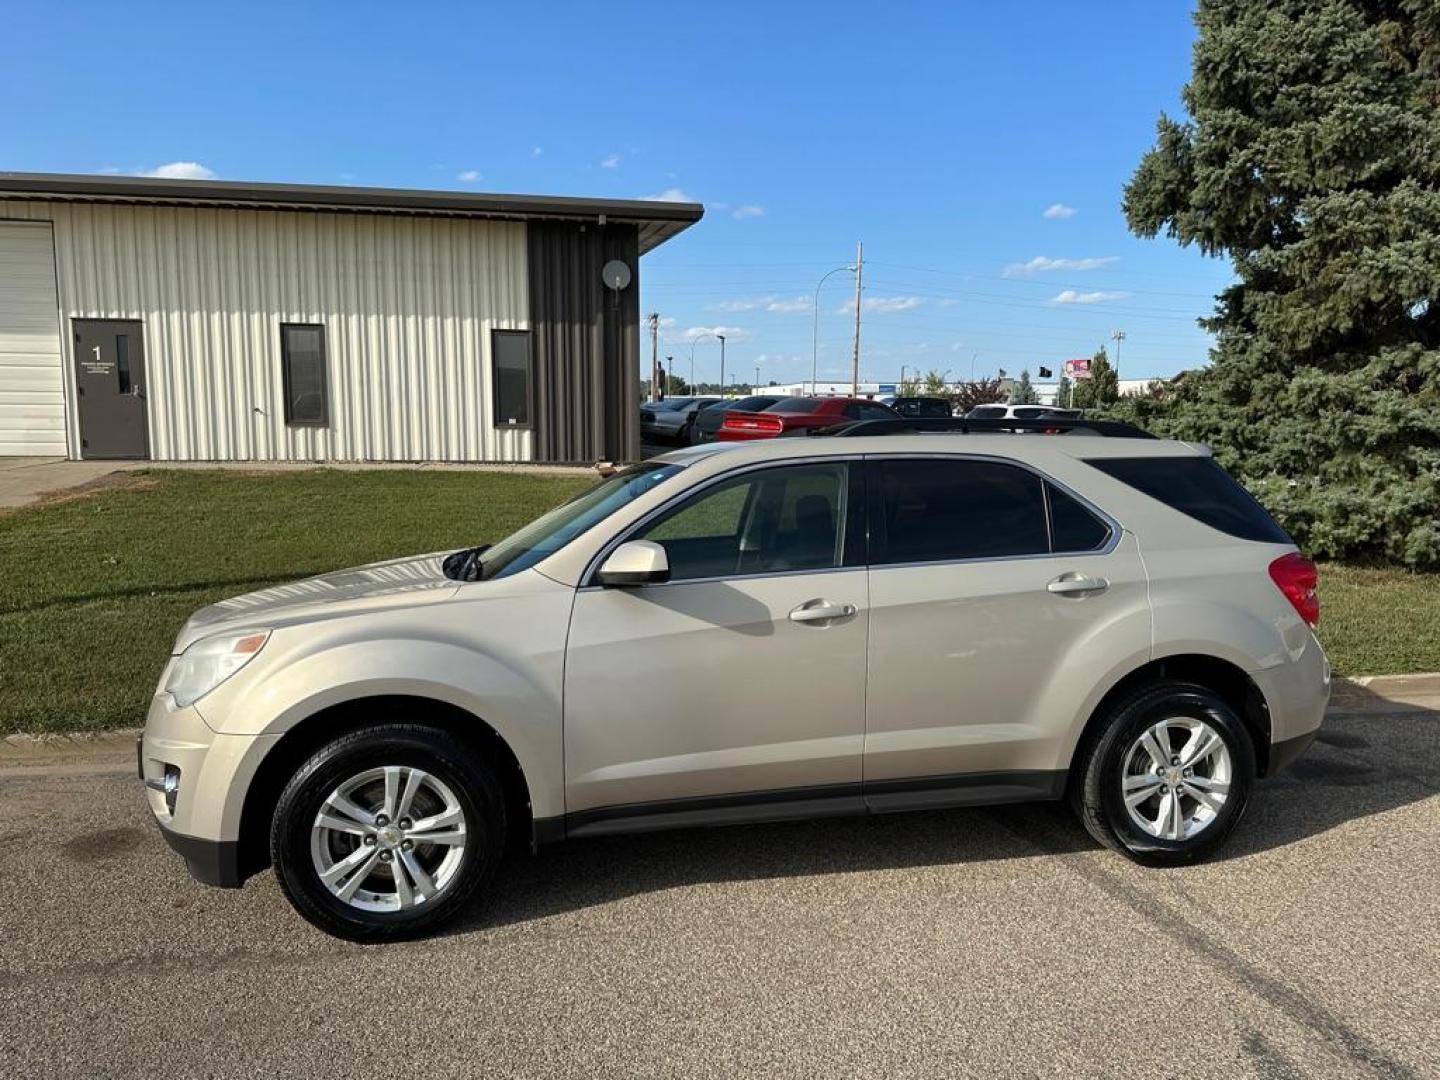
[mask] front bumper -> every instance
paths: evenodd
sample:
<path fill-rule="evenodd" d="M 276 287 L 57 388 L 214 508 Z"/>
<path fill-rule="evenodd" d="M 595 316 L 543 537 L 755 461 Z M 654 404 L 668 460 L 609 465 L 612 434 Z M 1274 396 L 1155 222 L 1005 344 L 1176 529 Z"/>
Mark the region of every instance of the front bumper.
<path fill-rule="evenodd" d="M 198 882 L 215 887 L 238 888 L 243 884 L 244 878 L 240 870 L 239 841 L 215 841 L 189 836 L 173 831 L 157 820 L 157 826 L 168 845 L 185 859 L 189 873 Z"/>
<path fill-rule="evenodd" d="M 194 707 L 177 708 L 168 696 L 160 693 L 152 700 L 143 734 L 137 745 L 138 769 L 149 807 L 167 843 L 184 857 L 193 877 L 205 884 L 232 887 L 240 885 L 245 877 L 241 862 L 241 826 L 245 797 L 262 757 L 278 741 L 279 735 L 252 736 L 219 734 L 212 730 Z M 180 771 L 173 812 L 167 804 L 162 782 L 167 766 Z"/>

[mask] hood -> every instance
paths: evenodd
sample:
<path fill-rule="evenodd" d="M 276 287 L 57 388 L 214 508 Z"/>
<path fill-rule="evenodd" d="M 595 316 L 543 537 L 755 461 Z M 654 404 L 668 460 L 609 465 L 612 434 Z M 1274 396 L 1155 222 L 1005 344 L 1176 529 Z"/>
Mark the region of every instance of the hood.
<path fill-rule="evenodd" d="M 198 610 L 186 623 L 176 643 L 177 653 L 199 638 L 229 629 L 264 628 L 388 607 L 410 606 L 442 600 L 454 594 L 460 583 L 444 576 L 441 563 L 449 551 L 395 559 L 329 573 L 233 597 Z"/>

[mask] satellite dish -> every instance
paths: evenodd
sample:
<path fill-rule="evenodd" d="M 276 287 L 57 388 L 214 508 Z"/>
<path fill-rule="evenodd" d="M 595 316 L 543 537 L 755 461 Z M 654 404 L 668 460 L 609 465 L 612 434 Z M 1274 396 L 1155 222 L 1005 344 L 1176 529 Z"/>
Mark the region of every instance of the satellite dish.
<path fill-rule="evenodd" d="M 603 281 L 606 286 L 618 293 L 630 284 L 632 275 L 629 266 L 621 260 L 612 259 L 603 266 L 601 275 Z"/>

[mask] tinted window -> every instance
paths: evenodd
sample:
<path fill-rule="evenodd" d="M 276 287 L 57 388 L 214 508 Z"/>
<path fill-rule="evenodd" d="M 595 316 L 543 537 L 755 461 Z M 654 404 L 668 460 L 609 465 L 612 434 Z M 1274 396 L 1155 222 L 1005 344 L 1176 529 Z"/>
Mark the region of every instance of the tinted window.
<path fill-rule="evenodd" d="M 796 398 L 781 401 L 769 407 L 766 411 L 780 413 L 812 413 L 817 411 L 822 403 L 819 399 L 807 398 Z"/>
<path fill-rule="evenodd" d="M 1013 466 L 979 461 L 927 459 L 877 461 L 872 471 L 878 490 L 871 495 L 880 517 L 872 531 L 872 563 L 899 563 L 1042 554 L 1050 551 L 1042 480 L 1034 474 Z"/>
<path fill-rule="evenodd" d="M 1006 408 L 1003 406 L 979 406 L 972 409 L 966 414 L 967 418 L 981 419 L 990 418 L 1003 418 L 1006 414 Z"/>
<path fill-rule="evenodd" d="M 1291 544 L 1291 539 L 1273 520 L 1260 504 L 1210 457 L 1146 457 L 1117 459 L 1090 459 L 1088 464 L 1178 511 L 1236 538 L 1269 543 Z"/>
<path fill-rule="evenodd" d="M 762 395 L 746 397 L 730 404 L 730 408 L 739 411 L 760 411 L 768 408 L 782 399 L 772 396 L 766 396 Z"/>
<path fill-rule="evenodd" d="M 1059 553 L 1092 551 L 1105 545 L 1110 536 L 1110 527 L 1087 509 L 1077 500 L 1053 484 L 1046 484 L 1051 520 L 1052 551 Z"/>
<path fill-rule="evenodd" d="M 860 420 L 896 419 L 896 413 L 888 407 L 881 404 L 863 403 L 858 406 Z"/>
<path fill-rule="evenodd" d="M 907 417 L 936 418 L 951 417 L 951 409 L 949 403 L 942 399 L 919 398 L 917 399 L 901 399 L 896 401 L 893 407 L 900 414 Z"/>
<path fill-rule="evenodd" d="M 842 565 L 850 511 L 847 466 L 835 463 L 767 469 L 748 473 L 705 489 L 635 535 L 663 545 L 668 553 L 672 581 L 773 572 L 823 569 Z"/>
<path fill-rule="evenodd" d="M 531 368 L 530 335 L 528 331 L 497 330 L 492 332 L 492 348 L 494 411 L 495 423 L 500 426 L 525 426 L 530 424 Z"/>
<path fill-rule="evenodd" d="M 328 421 L 324 337 L 323 326 L 286 324 L 281 326 L 281 354 L 285 421 L 289 425 L 324 426 Z"/>

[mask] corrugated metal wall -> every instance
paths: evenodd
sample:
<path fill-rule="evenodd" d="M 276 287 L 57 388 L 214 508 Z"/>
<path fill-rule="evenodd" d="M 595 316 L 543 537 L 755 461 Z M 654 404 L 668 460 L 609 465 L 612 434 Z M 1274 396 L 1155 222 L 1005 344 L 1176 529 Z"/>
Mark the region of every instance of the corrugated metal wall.
<path fill-rule="evenodd" d="M 495 429 L 491 421 L 490 330 L 529 328 L 525 224 L 434 217 L 0 200 L 0 219 L 51 220 L 54 228 L 71 456 L 79 456 L 69 318 L 141 319 L 144 323 L 151 455 L 161 460 L 532 460 L 531 432 Z M 326 329 L 331 422 L 327 428 L 288 427 L 284 421 L 279 326 L 284 322 L 321 323 Z"/>
<path fill-rule="evenodd" d="M 529 226 L 529 266 L 537 422 L 537 455 L 547 460 L 638 460 L 640 452 L 639 415 L 639 317 L 638 232 L 634 226 L 612 225 L 607 227 L 533 222 Z M 615 295 L 601 283 L 601 269 L 611 258 L 625 262 L 633 271 L 630 285 Z"/>

